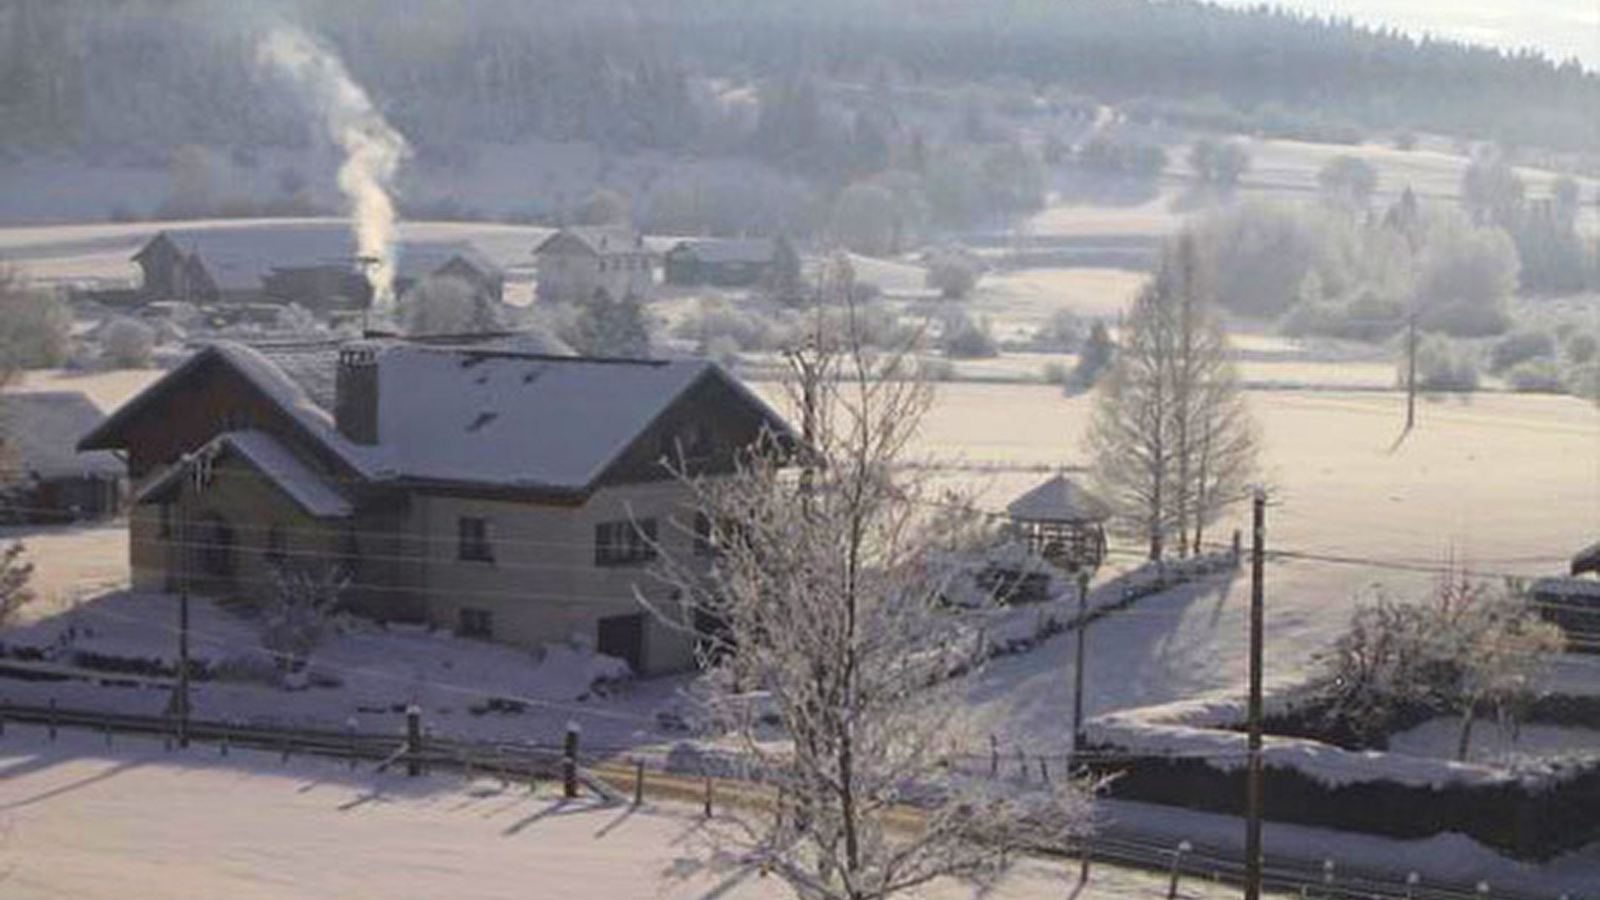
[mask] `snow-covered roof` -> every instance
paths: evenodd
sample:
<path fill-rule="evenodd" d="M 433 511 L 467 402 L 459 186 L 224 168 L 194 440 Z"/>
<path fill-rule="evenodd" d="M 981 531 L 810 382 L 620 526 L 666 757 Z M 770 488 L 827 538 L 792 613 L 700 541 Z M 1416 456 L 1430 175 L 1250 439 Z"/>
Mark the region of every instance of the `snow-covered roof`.
<path fill-rule="evenodd" d="M 248 290 L 260 288 L 262 278 L 277 269 L 330 265 L 350 267 L 358 253 L 350 226 L 341 222 L 299 223 L 236 229 L 178 229 L 161 232 L 134 256 L 135 260 L 164 236 L 176 249 L 184 253 L 198 253 L 218 287 L 224 290 Z M 500 276 L 500 269 L 468 241 L 402 241 L 396 246 L 397 276 L 404 278 L 424 278 L 458 255 L 488 275 Z"/>
<path fill-rule="evenodd" d="M 402 477 L 577 489 L 590 485 L 676 400 L 698 380 L 713 373 L 713 365 L 703 361 L 644 361 L 546 357 L 395 345 L 379 355 L 379 445 L 392 456 Z"/>
<path fill-rule="evenodd" d="M 1575 576 L 1587 573 L 1600 572 L 1600 543 L 1595 543 L 1584 549 L 1574 556 L 1571 561 L 1570 573 Z"/>
<path fill-rule="evenodd" d="M 751 239 L 700 239 L 679 241 L 669 253 L 689 253 L 704 263 L 736 263 L 763 264 L 772 262 L 776 255 L 776 241 L 768 238 Z"/>
<path fill-rule="evenodd" d="M 161 395 L 207 360 L 219 360 L 242 376 L 288 416 L 314 444 L 325 448 L 358 476 L 371 482 L 416 481 L 580 491 L 588 489 L 681 397 L 704 379 L 718 378 L 773 428 L 787 431 L 782 419 L 766 404 L 714 364 L 701 360 L 653 361 L 597 359 L 389 340 L 365 342 L 375 352 L 378 366 L 378 442 L 372 445 L 355 443 L 339 432 L 330 409 L 313 395 L 333 391 L 328 386 L 305 387 L 320 365 L 337 366 L 337 355 L 316 347 L 259 349 L 227 341 L 210 345 L 133 399 L 80 443 L 96 449 L 120 446 L 120 427 L 156 396 Z M 305 367 L 297 379 L 284 368 L 295 364 Z"/>
<path fill-rule="evenodd" d="M 318 518 L 342 518 L 350 516 L 354 510 L 348 499 L 323 477 L 307 466 L 276 438 L 262 431 L 245 430 L 220 434 L 199 450 L 196 455 L 214 457 L 231 454 L 247 462 L 309 514 Z M 183 465 L 174 465 L 142 489 L 137 499 L 141 502 L 161 495 L 178 484 L 185 474 Z"/>
<path fill-rule="evenodd" d="M 641 252 L 645 250 L 640 233 L 628 228 L 609 226 L 573 226 L 560 229 L 534 248 L 533 253 L 537 255 L 573 242 L 595 255 L 604 255 Z"/>
<path fill-rule="evenodd" d="M 1105 502 L 1063 474 L 1058 474 L 1020 496 L 1007 507 L 1007 514 L 1015 520 L 1057 522 L 1100 522 L 1109 518 L 1110 509 Z"/>
<path fill-rule="evenodd" d="M 119 477 L 125 470 L 124 464 L 112 453 L 105 451 L 78 451 L 76 443 L 104 420 L 104 415 L 86 395 L 76 392 L 42 392 L 38 393 L 8 393 L 0 398 L 0 464 L 0 470 L 13 470 L 15 474 L 47 480 L 80 476 Z"/>

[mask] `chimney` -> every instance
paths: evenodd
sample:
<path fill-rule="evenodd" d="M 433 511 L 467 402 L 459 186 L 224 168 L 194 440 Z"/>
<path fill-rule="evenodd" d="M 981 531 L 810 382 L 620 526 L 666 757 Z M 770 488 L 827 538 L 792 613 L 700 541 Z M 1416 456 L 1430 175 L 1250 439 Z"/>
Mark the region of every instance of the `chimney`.
<path fill-rule="evenodd" d="M 335 420 L 338 431 L 347 439 L 357 444 L 373 445 L 378 442 L 379 369 L 376 347 L 356 345 L 343 348 L 339 353 L 335 389 Z"/>

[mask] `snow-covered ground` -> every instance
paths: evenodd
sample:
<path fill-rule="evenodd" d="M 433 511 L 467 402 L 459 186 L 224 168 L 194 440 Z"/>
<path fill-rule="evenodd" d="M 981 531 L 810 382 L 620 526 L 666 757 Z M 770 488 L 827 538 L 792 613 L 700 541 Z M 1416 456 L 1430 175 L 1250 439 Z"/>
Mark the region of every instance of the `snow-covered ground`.
<path fill-rule="evenodd" d="M 525 786 L 444 776 L 420 779 L 349 771 L 339 762 L 297 759 L 284 764 L 274 755 L 235 751 L 225 759 L 199 746 L 184 755 L 165 753 L 157 743 L 122 737 L 108 751 L 98 736 L 68 730 L 52 745 L 38 730 L 11 725 L 0 740 L 0 895 L 12 900 L 70 897 L 80 900 L 140 900 L 366 898 L 385 900 L 455 897 L 567 900 L 572 897 L 779 900 L 793 895 L 776 880 L 711 849 L 714 830 L 685 807 L 651 803 L 642 811 L 560 800 L 551 785 L 531 794 Z M 1024 860 L 1004 882 L 988 891 L 957 883 L 939 883 L 914 896 L 937 900 L 1061 898 L 1076 884 L 1076 866 Z M 1101 864 L 1077 900 L 1165 898 L 1165 877 Z M 1189 879 L 1184 894 L 1198 900 L 1236 896 L 1237 890 Z"/>
<path fill-rule="evenodd" d="M 681 679 L 661 679 L 592 689 L 593 684 L 626 671 L 626 665 L 575 646 L 551 645 L 539 654 L 413 626 L 382 627 L 359 620 L 345 622 L 312 655 L 310 686 L 290 691 L 272 682 L 273 664 L 260 646 L 258 622 L 198 598 L 190 602 L 191 657 L 232 673 L 193 683 L 193 711 L 201 719 L 247 723 L 281 723 L 338 729 L 352 722 L 361 731 L 402 731 L 404 708 L 415 703 L 424 710 L 428 728 L 451 736 L 553 744 L 560 739 L 568 720 L 579 720 L 595 747 L 633 746 L 667 740 L 675 735 L 658 728 L 655 712 L 677 707 Z M 83 601 L 71 609 L 3 632 L 7 648 L 61 648 L 43 668 L 71 664 L 71 650 L 126 659 L 156 659 L 171 669 L 176 658 L 178 602 L 174 596 L 114 593 Z M 0 701 L 40 704 L 53 699 L 65 706 L 154 715 L 168 708 L 172 680 L 158 677 L 110 688 L 89 680 L 53 681 L 0 680 Z"/>
<path fill-rule="evenodd" d="M 1500 727 L 1492 720 L 1475 722 L 1470 742 L 1469 759 L 1474 762 L 1491 763 L 1511 763 L 1524 758 L 1589 757 L 1600 755 L 1600 730 L 1540 724 L 1524 724 L 1514 732 Z M 1391 736 L 1389 746 L 1391 752 L 1444 759 L 1455 759 L 1461 724 L 1459 717 L 1440 717 Z"/>

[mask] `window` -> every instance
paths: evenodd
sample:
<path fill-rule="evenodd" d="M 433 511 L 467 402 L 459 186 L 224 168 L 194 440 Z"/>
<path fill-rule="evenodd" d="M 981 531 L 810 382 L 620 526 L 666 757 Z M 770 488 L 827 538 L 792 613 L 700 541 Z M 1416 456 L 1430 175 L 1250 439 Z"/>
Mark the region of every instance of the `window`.
<path fill-rule="evenodd" d="M 459 517 L 458 522 L 458 559 L 462 561 L 493 563 L 494 557 L 489 531 L 489 523 L 487 519 L 479 517 Z"/>
<path fill-rule="evenodd" d="M 655 546 L 657 527 L 655 519 L 644 519 L 636 522 L 626 521 L 599 523 L 595 529 L 595 566 L 617 566 L 634 565 L 654 560 L 657 555 Z"/>
<path fill-rule="evenodd" d="M 461 608 L 459 612 L 459 622 L 457 633 L 463 637 L 483 639 L 489 639 L 493 637 L 493 619 L 490 611 L 477 608 Z"/>
<path fill-rule="evenodd" d="M 693 542 L 693 551 L 696 556 L 705 557 L 711 557 L 719 555 L 716 536 L 713 531 L 712 518 L 703 512 L 697 512 L 694 519 Z"/>

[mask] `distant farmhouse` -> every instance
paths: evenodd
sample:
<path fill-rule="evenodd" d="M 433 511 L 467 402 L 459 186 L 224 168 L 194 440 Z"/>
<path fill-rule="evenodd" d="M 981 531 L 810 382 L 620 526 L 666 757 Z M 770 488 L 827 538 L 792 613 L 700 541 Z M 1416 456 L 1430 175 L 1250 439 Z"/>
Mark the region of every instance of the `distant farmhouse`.
<path fill-rule="evenodd" d="M 78 451 L 77 442 L 104 421 L 104 415 L 84 394 L 75 392 L 7 393 L 0 397 L 0 519 L 28 522 L 64 522 L 114 516 L 118 513 L 125 490 L 125 466 L 114 453 L 103 451 Z"/>
<path fill-rule="evenodd" d="M 635 591 L 668 606 L 674 595 L 648 575 L 659 546 L 691 558 L 710 554 L 686 489 L 662 464 L 669 457 L 708 475 L 732 470 L 736 453 L 766 433 L 793 439 L 774 411 L 716 365 L 701 361 L 616 361 L 499 349 L 366 339 L 318 348 L 255 349 L 227 342 L 208 346 L 132 400 L 81 441 L 83 450 L 123 452 L 137 487 L 130 523 L 134 583 L 142 589 L 172 589 L 187 571 L 197 591 L 259 603 L 274 592 L 274 569 L 285 566 L 340 566 L 350 578 L 347 602 L 377 619 L 425 620 L 467 635 L 529 646 L 581 637 L 645 674 L 692 667 L 695 639 L 655 621 L 640 608 Z"/>
<path fill-rule="evenodd" d="M 800 275 L 800 260 L 794 248 L 786 238 L 750 239 L 700 239 L 679 241 L 663 256 L 664 281 L 669 284 L 683 286 L 747 287 L 765 284 L 798 282 Z"/>
<path fill-rule="evenodd" d="M 614 299 L 631 296 L 645 303 L 653 297 L 655 257 L 645 245 L 642 235 L 629 229 L 606 227 L 570 227 L 561 229 L 536 247 L 533 252 L 537 262 L 537 298 L 546 302 L 581 303 L 591 299 L 601 290 Z"/>
<path fill-rule="evenodd" d="M 133 291 L 103 291 L 88 297 L 113 306 L 172 300 L 203 307 L 218 304 L 296 304 L 321 313 L 352 312 L 368 308 L 371 290 L 358 265 L 352 236 L 345 225 L 329 223 L 262 228 L 227 228 L 164 231 L 151 238 L 132 258 L 142 272 L 140 285 Z M 405 242 L 398 247 L 397 295 L 428 275 L 456 277 L 495 302 L 503 301 L 505 274 L 471 245 L 463 242 Z"/>

